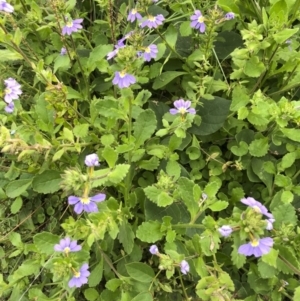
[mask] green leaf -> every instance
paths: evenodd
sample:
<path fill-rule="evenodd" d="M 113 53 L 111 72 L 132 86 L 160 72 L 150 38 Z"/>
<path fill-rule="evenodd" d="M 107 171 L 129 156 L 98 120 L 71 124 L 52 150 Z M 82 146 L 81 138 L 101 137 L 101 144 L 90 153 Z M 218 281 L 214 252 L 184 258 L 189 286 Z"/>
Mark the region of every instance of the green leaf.
<path fill-rule="evenodd" d="M 121 242 L 126 253 L 129 254 L 132 252 L 134 244 L 134 240 L 135 236 L 133 231 L 131 225 L 127 223 L 127 222 L 123 220 L 119 229 L 120 231 L 118 237 L 119 241 Z"/>
<path fill-rule="evenodd" d="M 15 283 L 13 282 L 17 281 L 22 278 L 33 274 L 37 274 L 39 271 L 40 267 L 40 263 L 38 260 L 32 259 L 28 259 L 30 260 L 25 260 L 11 276 L 10 274 L 10 283 Z"/>
<path fill-rule="evenodd" d="M 249 146 L 249 152 L 252 156 L 257 157 L 261 157 L 267 154 L 267 153 L 269 149 L 268 138 L 259 138 L 261 139 L 256 139 L 251 142 Z"/>
<path fill-rule="evenodd" d="M 136 237 L 142 241 L 150 243 L 153 243 L 161 239 L 163 236 L 160 229 L 161 225 L 158 221 L 149 221 L 147 222 L 143 222 L 138 228 L 136 232 Z"/>
<path fill-rule="evenodd" d="M 292 166 L 294 163 L 296 159 L 296 154 L 294 151 L 293 153 L 289 153 L 283 156 L 281 163 L 281 168 L 285 170 L 286 169 Z"/>
<path fill-rule="evenodd" d="M 281 129 L 281 132 L 288 138 L 294 141 L 299 142 L 300 142 L 300 130 L 298 129 Z"/>
<path fill-rule="evenodd" d="M 23 201 L 21 197 L 17 197 L 13 202 L 11 205 L 10 209 L 12 214 L 17 214 L 15 213 L 19 212 L 22 207 L 23 203 Z"/>
<path fill-rule="evenodd" d="M 84 291 L 84 295 L 86 299 L 86 300 L 91 301 L 95 301 L 99 296 L 99 294 L 96 289 L 92 288 L 89 288 Z"/>
<path fill-rule="evenodd" d="M 207 207 L 210 209 L 215 212 L 218 212 L 223 210 L 227 208 L 228 206 L 228 202 L 224 201 L 216 201 L 216 202 L 209 206 Z"/>
<path fill-rule="evenodd" d="M 260 60 L 257 56 L 253 56 L 248 60 L 247 60 L 244 68 L 244 72 L 247 76 L 256 78 L 260 76 L 265 70 L 265 65 Z"/>
<path fill-rule="evenodd" d="M 63 133 L 63 138 L 73 143 L 74 143 L 74 136 L 72 131 L 65 127 L 64 126 Z"/>
<path fill-rule="evenodd" d="M 117 184 L 121 182 L 125 177 L 127 174 L 129 170 L 130 166 L 129 164 L 118 164 L 120 165 L 116 165 L 115 169 L 111 172 L 109 173 L 108 178 L 112 183 Z"/>
<path fill-rule="evenodd" d="M 175 48 L 176 43 L 178 36 L 178 29 L 177 29 L 171 24 L 170 24 L 167 30 L 164 34 L 167 44 L 173 48 Z"/>
<path fill-rule="evenodd" d="M 274 227 L 280 229 L 282 225 L 282 223 L 287 224 L 296 225 L 297 223 L 297 219 L 296 212 L 294 206 L 288 203 L 287 204 L 283 204 L 279 206 L 272 210 L 275 220 L 274 225 Z"/>
<path fill-rule="evenodd" d="M 13 181 L 9 183 L 6 187 L 6 195 L 10 198 L 15 198 L 19 196 L 25 192 L 28 189 L 32 182 L 32 178 L 30 179 L 22 179 Z"/>
<path fill-rule="evenodd" d="M 163 73 L 155 79 L 153 85 L 153 89 L 156 90 L 161 88 L 165 86 L 173 80 L 178 77 L 182 75 L 187 74 L 186 72 L 172 71 L 167 71 Z"/>
<path fill-rule="evenodd" d="M 122 285 L 122 280 L 115 278 L 113 278 L 106 282 L 105 287 L 111 291 L 113 292 L 117 290 L 116 289 Z"/>
<path fill-rule="evenodd" d="M 114 167 L 116 162 L 118 159 L 118 154 L 111 146 L 107 146 L 103 149 L 102 154 L 102 155 L 105 160 L 110 168 L 112 168 Z"/>
<path fill-rule="evenodd" d="M 299 269 L 299 263 L 293 251 L 290 247 L 285 246 L 281 244 L 282 245 L 277 245 L 276 247 L 279 251 L 279 255 L 277 259 L 277 269 L 285 274 L 294 274 L 294 270 L 289 266 L 296 268 L 298 271 Z"/>
<path fill-rule="evenodd" d="M 234 12 L 235 14 L 239 14 L 240 11 L 238 6 L 236 5 L 234 1 L 230 0 L 218 0 L 217 3 L 217 5 L 221 8 L 226 12 Z"/>
<path fill-rule="evenodd" d="M 280 187 L 285 187 L 287 189 L 292 186 L 292 182 L 290 178 L 281 174 L 277 174 L 275 177 L 275 182 L 274 180 L 275 185 L 276 185 Z"/>
<path fill-rule="evenodd" d="M 153 298 L 150 292 L 143 292 L 141 293 L 140 293 L 131 300 L 132 301 L 153 301 Z"/>
<path fill-rule="evenodd" d="M 182 37 L 186 37 L 191 35 L 192 33 L 192 29 L 190 25 L 190 21 L 183 21 L 185 22 L 181 22 L 180 27 L 180 33 Z"/>
<path fill-rule="evenodd" d="M 69 56 L 67 55 L 58 55 L 56 59 L 55 59 L 53 71 L 54 75 L 56 73 L 58 69 L 66 70 L 70 68 L 71 67 L 70 62 Z"/>
<path fill-rule="evenodd" d="M 161 190 L 154 186 L 149 186 L 144 188 L 144 191 L 148 199 L 157 204 L 158 200 L 158 197 L 162 191 L 163 190 Z"/>
<path fill-rule="evenodd" d="M 180 176 L 181 172 L 181 168 L 179 163 L 175 161 L 168 161 L 166 168 L 166 171 L 169 176 L 174 177 L 174 180 L 177 180 Z"/>
<path fill-rule="evenodd" d="M 80 125 L 76 125 L 73 130 L 74 135 L 79 138 L 84 138 L 88 135 L 89 125 L 90 124 L 78 124 Z"/>
<path fill-rule="evenodd" d="M 112 45 L 100 45 L 96 47 L 95 47 L 90 54 L 88 61 L 88 66 L 92 66 L 96 64 L 96 63 L 100 61 L 104 58 L 105 58 L 107 54 L 111 51 L 112 51 L 113 47 Z"/>
<path fill-rule="evenodd" d="M 295 301 L 300 300 L 300 286 L 299 286 L 295 289 L 294 294 L 293 300 Z"/>
<path fill-rule="evenodd" d="M 163 191 L 158 195 L 157 201 L 157 205 L 161 207 L 165 207 L 172 204 L 174 200 L 173 199 L 167 192 Z"/>
<path fill-rule="evenodd" d="M 291 28 L 287 28 L 277 33 L 273 34 L 273 37 L 276 42 L 276 43 L 280 44 L 284 43 L 291 37 L 296 33 L 298 32 L 299 28 L 295 28 L 289 29 Z"/>
<path fill-rule="evenodd" d="M 156 157 L 153 156 L 151 159 L 147 160 L 143 160 L 138 163 L 139 168 L 152 171 L 157 169 L 160 163 L 160 160 Z"/>
<path fill-rule="evenodd" d="M 205 187 L 204 192 L 205 193 L 206 193 L 209 198 L 214 198 L 221 187 L 221 183 L 213 181 L 213 182 L 208 183 Z"/>
<path fill-rule="evenodd" d="M 276 273 L 276 269 L 273 267 L 262 261 L 261 260 L 258 264 L 258 270 L 262 278 L 265 279 L 269 278 L 273 278 Z"/>
<path fill-rule="evenodd" d="M 19 249 L 23 247 L 23 244 L 21 239 L 21 235 L 19 233 L 15 232 L 11 232 L 8 236 L 8 238 L 11 243 L 11 244 Z"/>
<path fill-rule="evenodd" d="M 142 145 L 143 145 L 146 140 L 150 138 L 155 131 L 157 122 L 155 114 L 151 109 L 147 109 L 138 115 L 137 119 L 134 124 L 133 126 L 134 132 L 134 137 L 136 138 L 135 147 L 137 148 Z"/>
<path fill-rule="evenodd" d="M 0 62 L 7 63 L 7 61 L 14 61 L 21 60 L 24 58 L 17 52 L 6 49 L 0 49 Z"/>
<path fill-rule="evenodd" d="M 125 265 L 125 266 L 129 276 L 138 281 L 141 282 L 149 283 L 154 279 L 155 275 L 155 274 L 151 267 L 146 264 L 138 262 L 133 262 L 131 263 Z"/>
<path fill-rule="evenodd" d="M 232 96 L 232 102 L 230 106 L 230 111 L 232 111 L 234 112 L 241 108 L 245 106 L 250 102 L 250 98 L 245 87 L 243 86 L 238 85 L 233 89 Z"/>
<path fill-rule="evenodd" d="M 46 170 L 42 173 L 36 175 L 33 180 L 32 185 L 34 191 L 45 194 L 57 192 L 60 188 L 59 185 L 62 179 L 61 178 L 61 173 L 55 170 Z"/>
<path fill-rule="evenodd" d="M 90 276 L 88 277 L 88 281 L 89 287 L 93 287 L 97 286 L 100 282 L 102 278 L 103 274 L 103 256 L 101 256 L 100 262 L 95 266 L 91 272 Z"/>
<path fill-rule="evenodd" d="M 272 248 L 268 254 L 265 254 L 261 257 L 262 261 L 275 268 L 277 267 L 277 260 L 279 251 Z"/>
<path fill-rule="evenodd" d="M 51 233 L 47 232 L 41 232 L 43 233 L 36 234 L 33 238 L 34 243 L 37 249 L 42 253 L 43 253 L 47 255 L 51 255 L 55 252 L 54 249 L 54 245 L 59 243 L 60 237 Z"/>
<path fill-rule="evenodd" d="M 202 106 L 196 106 L 197 115 L 201 116 L 202 120 L 200 126 L 193 125 L 188 131 L 193 134 L 201 136 L 205 136 L 214 133 L 220 129 L 223 125 L 229 113 L 230 100 L 215 96 L 213 100 L 208 100 L 201 98 L 200 101 L 202 104 Z"/>
<path fill-rule="evenodd" d="M 230 149 L 233 154 L 237 156 L 241 156 L 239 157 L 246 155 L 248 152 L 248 144 L 246 142 L 242 141 L 240 141 L 238 146 L 235 145 L 230 148 L 232 149 Z"/>

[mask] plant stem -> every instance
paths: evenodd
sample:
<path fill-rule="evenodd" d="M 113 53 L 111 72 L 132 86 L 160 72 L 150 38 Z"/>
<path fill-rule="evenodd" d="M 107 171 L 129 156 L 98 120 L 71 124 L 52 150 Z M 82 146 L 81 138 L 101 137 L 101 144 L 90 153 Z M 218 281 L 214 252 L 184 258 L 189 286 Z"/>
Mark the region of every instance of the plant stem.
<path fill-rule="evenodd" d="M 181 273 L 179 271 L 179 276 L 181 284 L 183 291 L 186 301 L 189 301 L 189 298 L 186 292 L 186 290 L 183 282 Z"/>
<path fill-rule="evenodd" d="M 205 229 L 204 225 L 190 223 L 188 224 L 180 224 L 172 225 L 172 228 L 194 228 Z"/>

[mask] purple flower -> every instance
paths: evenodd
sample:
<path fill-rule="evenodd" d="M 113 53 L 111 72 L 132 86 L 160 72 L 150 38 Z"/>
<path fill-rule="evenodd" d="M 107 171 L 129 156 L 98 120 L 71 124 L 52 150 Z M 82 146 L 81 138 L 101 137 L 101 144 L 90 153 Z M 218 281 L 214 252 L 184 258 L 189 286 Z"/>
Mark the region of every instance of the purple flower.
<path fill-rule="evenodd" d="M 61 50 L 60 55 L 64 56 L 67 52 L 66 48 L 64 47 L 62 47 Z"/>
<path fill-rule="evenodd" d="M 0 0 L 0 11 L 3 11 L 8 13 L 12 13 L 14 10 L 13 6 L 12 6 L 5 1 L 7 0 Z"/>
<path fill-rule="evenodd" d="M 62 31 L 62 35 L 70 35 L 74 32 L 76 32 L 80 29 L 82 29 L 82 25 L 81 24 L 83 21 L 83 19 L 79 19 L 71 20 L 72 19 L 68 20 L 66 24 L 63 28 Z"/>
<path fill-rule="evenodd" d="M 233 231 L 231 227 L 227 225 L 223 225 L 223 226 L 218 229 L 218 230 L 221 235 L 221 236 L 226 237 L 228 237 Z"/>
<path fill-rule="evenodd" d="M 92 212 L 98 212 L 98 208 L 96 203 L 104 201 L 106 197 L 106 195 L 101 193 L 91 197 L 83 197 L 69 196 L 68 199 L 68 203 L 71 205 L 75 205 L 74 210 L 77 214 L 81 214 L 84 211 L 89 213 Z"/>
<path fill-rule="evenodd" d="M 194 108 L 190 108 L 191 104 L 191 101 L 187 100 L 187 101 L 182 100 L 184 99 L 181 99 L 174 101 L 174 107 L 177 109 L 170 109 L 169 112 L 173 115 L 177 114 L 179 113 L 183 115 L 183 114 L 187 113 L 187 112 L 191 114 L 195 114 L 196 112 Z"/>
<path fill-rule="evenodd" d="M 159 254 L 159 251 L 157 246 L 156 245 L 152 245 L 149 250 L 151 254 L 155 255 Z"/>
<path fill-rule="evenodd" d="M 88 264 L 83 264 L 79 271 L 78 272 L 74 272 L 74 276 L 71 279 L 68 284 L 70 288 L 75 287 L 80 287 L 88 282 L 88 279 L 87 279 L 90 274 L 90 273 L 88 270 Z"/>
<path fill-rule="evenodd" d="M 144 59 L 144 60 L 148 62 L 151 61 L 152 58 L 156 58 L 158 51 L 158 49 L 156 45 L 152 44 L 145 48 L 143 55 Z"/>
<path fill-rule="evenodd" d="M 226 20 L 230 20 L 235 18 L 235 14 L 232 12 L 227 13 L 225 14 L 225 18 Z"/>
<path fill-rule="evenodd" d="M 268 212 L 267 217 L 270 217 L 265 221 L 267 222 L 266 229 L 268 230 L 272 230 L 273 228 L 273 224 L 275 221 L 275 220 L 272 214 L 270 212 L 269 214 Z"/>
<path fill-rule="evenodd" d="M 63 252 L 67 254 L 70 252 L 76 252 L 81 250 L 83 248 L 79 245 L 77 245 L 77 241 L 71 241 L 69 237 L 64 238 L 66 239 L 61 239 L 59 243 L 54 246 L 54 250 L 59 252 Z"/>
<path fill-rule="evenodd" d="M 260 213 L 268 217 L 269 217 L 270 213 L 268 211 L 266 207 L 259 202 L 255 200 L 255 199 L 251 197 L 247 197 L 247 198 L 240 199 L 242 203 L 251 207 L 258 213 Z"/>
<path fill-rule="evenodd" d="M 142 17 L 139 12 L 135 9 L 132 9 L 129 14 L 127 20 L 128 21 L 130 21 L 132 23 L 136 20 L 142 19 Z"/>
<path fill-rule="evenodd" d="M 115 45 L 115 50 L 112 51 L 107 54 L 107 59 L 109 60 L 117 55 L 118 52 L 120 48 L 124 48 L 126 46 L 124 45 Z"/>
<path fill-rule="evenodd" d="M 118 40 L 117 44 L 119 47 L 123 46 L 124 48 L 125 44 L 124 46 L 124 41 L 130 37 L 134 32 L 135 31 L 131 31 L 124 36 L 124 37 L 119 40 Z"/>
<path fill-rule="evenodd" d="M 130 86 L 130 85 L 135 83 L 136 81 L 136 79 L 133 75 L 129 74 L 128 74 L 124 71 L 120 71 L 122 72 L 115 72 L 115 76 L 113 80 L 113 84 L 116 85 L 118 85 L 119 88 L 126 88 Z"/>
<path fill-rule="evenodd" d="M 190 25 L 192 28 L 199 29 L 200 32 L 203 33 L 205 32 L 206 26 L 204 22 L 205 18 L 202 15 L 201 11 L 199 10 L 195 10 L 194 15 L 191 16 L 190 19 L 192 21 Z"/>
<path fill-rule="evenodd" d="M 10 113 L 12 113 L 14 110 L 14 102 L 13 101 L 11 102 L 4 108 L 5 112 Z"/>
<path fill-rule="evenodd" d="M 143 21 L 140 25 L 140 27 L 144 28 L 145 27 L 153 28 L 157 28 L 158 26 L 162 24 L 165 19 L 163 15 L 161 14 L 160 14 L 156 16 L 152 16 L 150 15 L 147 20 Z"/>
<path fill-rule="evenodd" d="M 269 237 L 261 239 L 254 239 L 250 242 L 246 244 L 241 245 L 238 250 L 238 253 L 248 256 L 254 255 L 255 257 L 259 257 L 265 254 L 268 254 L 270 250 L 273 245 L 273 239 Z"/>
<path fill-rule="evenodd" d="M 23 94 L 22 93 L 21 88 L 20 90 L 21 86 L 15 79 L 11 78 L 9 78 L 5 80 L 4 81 L 6 87 L 4 93 L 5 93 L 5 97 L 4 98 L 5 102 L 9 104 L 10 103 L 14 100 L 17 99 L 19 99 L 19 95 Z"/>
<path fill-rule="evenodd" d="M 85 158 L 85 162 L 86 166 L 90 167 L 95 166 L 99 166 L 100 164 L 99 165 L 99 160 L 98 155 L 94 153 L 94 154 L 87 155 Z"/>
<path fill-rule="evenodd" d="M 158 2 L 158 0 L 152 0 L 153 4 L 154 3 Z"/>
<path fill-rule="evenodd" d="M 190 267 L 187 261 L 186 260 L 182 260 L 180 264 L 181 272 L 186 275 L 189 271 L 190 269 Z"/>
<path fill-rule="evenodd" d="M 206 193 L 202 193 L 202 200 L 205 201 L 208 197 Z"/>

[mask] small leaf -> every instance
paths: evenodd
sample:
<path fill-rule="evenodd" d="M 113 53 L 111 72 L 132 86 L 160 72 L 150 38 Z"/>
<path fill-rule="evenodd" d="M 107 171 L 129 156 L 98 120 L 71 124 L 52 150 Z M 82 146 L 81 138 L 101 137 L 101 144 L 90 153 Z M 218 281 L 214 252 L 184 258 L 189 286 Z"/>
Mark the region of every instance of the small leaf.
<path fill-rule="evenodd" d="M 111 146 L 107 146 L 103 149 L 102 154 L 103 158 L 105 159 L 109 167 L 112 168 L 114 167 L 116 162 L 118 159 L 118 154 Z"/>
<path fill-rule="evenodd" d="M 163 73 L 155 79 L 153 85 L 153 89 L 156 90 L 161 88 L 165 86 L 173 80 L 178 77 L 182 75 L 187 74 L 186 72 L 172 71 L 167 71 Z"/>
<path fill-rule="evenodd" d="M 30 179 L 22 179 L 13 181 L 9 183 L 6 187 L 6 193 L 9 198 L 15 198 L 19 196 L 24 193 L 31 184 L 32 182 L 32 178 Z"/>
<path fill-rule="evenodd" d="M 117 184 L 121 182 L 125 177 L 127 174 L 129 170 L 130 166 L 129 164 L 118 164 L 120 165 L 116 165 L 115 169 L 111 172 L 109 173 L 108 178 L 112 183 Z"/>
<path fill-rule="evenodd" d="M 134 240 L 135 236 L 131 226 L 127 222 L 123 221 L 121 224 L 119 231 L 120 230 L 118 237 L 119 240 L 122 244 L 126 253 L 129 254 L 132 252 L 134 244 Z"/>
<path fill-rule="evenodd" d="M 45 194 L 52 193 L 53 193 L 59 190 L 60 188 L 59 183 L 60 185 L 61 179 L 62 181 L 60 172 L 54 170 L 45 170 L 44 172 L 35 176 L 32 183 L 33 189 L 34 191 Z"/>
<path fill-rule="evenodd" d="M 19 212 L 22 207 L 23 201 L 21 197 L 17 197 L 11 205 L 10 209 L 12 214 L 17 214 L 15 213 Z"/>
<path fill-rule="evenodd" d="M 155 276 L 154 272 L 151 267 L 146 264 L 138 262 L 133 262 L 131 263 L 125 265 L 125 266 L 129 276 L 136 280 L 140 282 L 150 283 L 154 278 Z"/>
<path fill-rule="evenodd" d="M 99 263 L 95 266 L 91 272 L 90 276 L 88 277 L 88 281 L 89 287 L 93 287 L 97 286 L 100 282 L 102 278 L 103 274 L 103 256 L 101 256 L 101 259 Z"/>
<path fill-rule="evenodd" d="M 43 233 L 36 234 L 33 238 L 34 243 L 37 248 L 40 252 L 45 254 L 47 255 L 51 255 L 55 252 L 54 249 L 54 245 L 59 243 L 60 238 L 58 237 L 60 236 L 47 232 L 41 232 Z"/>
<path fill-rule="evenodd" d="M 74 135 L 79 138 L 85 138 L 88 134 L 89 124 L 78 124 L 80 125 L 76 125 L 73 130 Z"/>
<path fill-rule="evenodd" d="M 253 140 L 249 146 L 249 152 L 252 156 L 257 157 L 261 157 L 267 154 L 267 153 L 269 149 L 268 138 L 259 138 L 261 139 L 257 139 Z"/>
<path fill-rule="evenodd" d="M 138 228 L 136 232 L 136 237 L 142 241 L 150 243 L 153 243 L 161 239 L 163 236 L 160 229 L 161 228 L 161 224 L 157 221 L 150 221 L 146 222 L 143 222 Z"/>
<path fill-rule="evenodd" d="M 228 202 L 224 201 L 216 201 L 215 203 L 209 206 L 208 206 L 212 211 L 217 212 L 221 211 L 227 208 L 228 206 Z"/>

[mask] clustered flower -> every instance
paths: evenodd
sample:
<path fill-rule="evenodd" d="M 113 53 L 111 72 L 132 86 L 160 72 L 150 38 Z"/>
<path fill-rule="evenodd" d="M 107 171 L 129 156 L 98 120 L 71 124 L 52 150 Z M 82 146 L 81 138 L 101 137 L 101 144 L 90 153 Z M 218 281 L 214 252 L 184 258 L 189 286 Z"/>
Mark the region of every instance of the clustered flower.
<path fill-rule="evenodd" d="M 173 115 L 180 113 L 179 114 L 183 115 L 187 113 L 194 114 L 192 115 L 196 114 L 196 112 L 194 108 L 190 108 L 191 106 L 191 101 L 187 100 L 187 101 L 182 100 L 184 99 L 180 99 L 175 101 L 174 102 L 174 107 L 177 109 L 170 109 L 169 112 Z"/>
<path fill-rule="evenodd" d="M 4 95 L 4 100 L 7 104 L 6 108 L 5 106 L 5 111 L 8 113 L 12 113 L 14 109 L 14 100 L 17 100 L 22 93 L 21 86 L 16 80 L 12 78 L 7 78 L 9 79 L 4 80 L 5 89 L 4 91 L 5 97 Z"/>
<path fill-rule="evenodd" d="M 250 241 L 247 243 L 240 246 L 238 250 L 238 253 L 243 255 L 248 256 L 254 255 L 255 257 L 259 257 L 265 254 L 268 254 L 273 245 L 273 239 L 269 237 L 263 238 L 257 238 L 250 234 Z M 268 212 L 267 208 L 259 202 L 251 197 L 241 199 L 242 203 L 250 207 L 257 213 L 263 215 L 267 217 L 266 224 L 266 230 L 273 230 L 273 224 L 275 220 L 272 214 Z M 219 233 L 224 237 L 228 237 L 234 230 L 228 225 L 224 225 L 218 229 Z"/>
<path fill-rule="evenodd" d="M 14 10 L 13 6 L 12 6 L 5 1 L 7 0 L 0 0 L 0 11 L 2 11 L 8 13 L 12 13 Z"/>
<path fill-rule="evenodd" d="M 70 288 L 75 287 L 80 287 L 88 282 L 88 275 L 89 277 L 90 273 L 88 270 L 88 264 L 84 263 L 78 271 L 72 268 L 73 274 L 73 276 L 68 283 L 68 284 Z M 83 248 L 79 245 L 77 245 L 77 241 L 73 241 L 68 237 L 65 238 L 60 240 L 59 244 L 54 245 L 54 250 L 58 252 L 64 252 L 67 257 L 70 252 L 77 252 L 81 250 Z"/>
<path fill-rule="evenodd" d="M 74 19 L 76 20 L 68 19 L 64 27 L 62 29 L 62 35 L 70 35 L 74 32 L 76 32 L 83 28 L 82 27 L 81 23 L 83 22 L 83 19 Z"/>

